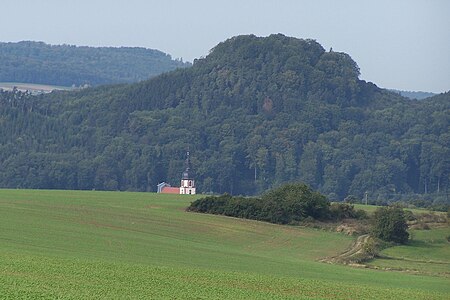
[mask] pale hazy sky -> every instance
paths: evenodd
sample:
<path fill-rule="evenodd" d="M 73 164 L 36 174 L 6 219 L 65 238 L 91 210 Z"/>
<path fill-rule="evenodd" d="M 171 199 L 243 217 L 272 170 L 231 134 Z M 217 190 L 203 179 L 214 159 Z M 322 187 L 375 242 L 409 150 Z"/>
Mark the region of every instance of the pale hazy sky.
<path fill-rule="evenodd" d="M 361 68 L 361 78 L 386 88 L 442 92 L 450 90 L 450 0 L 315 0 L 311 1 L 291 0 L 224 0 L 218 1 L 208 0 L 146 0 L 0 0 L 0 41 L 11 42 L 26 40 L 42 41 L 53 44 L 68 44 L 98 46 L 139 46 L 156 49 L 169 53 L 173 57 L 191 61 L 195 58 L 207 55 L 210 49 L 220 42 L 239 34 L 253 34 L 263 37 L 273 33 L 282 33 L 288 36 L 316 39 L 324 48 L 349 53 Z"/>

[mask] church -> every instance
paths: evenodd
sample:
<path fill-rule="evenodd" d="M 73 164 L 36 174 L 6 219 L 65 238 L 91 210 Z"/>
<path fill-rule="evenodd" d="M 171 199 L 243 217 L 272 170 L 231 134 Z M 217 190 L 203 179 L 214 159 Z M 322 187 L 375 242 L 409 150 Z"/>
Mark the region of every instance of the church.
<path fill-rule="evenodd" d="M 157 193 L 176 194 L 196 194 L 195 182 L 192 175 L 190 161 L 189 152 L 188 150 L 187 155 L 185 162 L 185 169 L 181 177 L 181 182 L 180 187 L 173 187 L 169 184 L 164 182 L 157 184 Z"/>

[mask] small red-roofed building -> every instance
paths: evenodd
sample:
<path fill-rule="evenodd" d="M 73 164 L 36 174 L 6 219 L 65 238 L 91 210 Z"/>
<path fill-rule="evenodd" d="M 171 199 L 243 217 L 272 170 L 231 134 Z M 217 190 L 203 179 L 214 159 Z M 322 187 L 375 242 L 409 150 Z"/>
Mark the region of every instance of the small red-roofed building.
<path fill-rule="evenodd" d="M 161 193 L 172 194 L 178 194 L 180 193 L 180 189 L 177 187 L 167 187 L 167 186 L 162 189 Z"/>

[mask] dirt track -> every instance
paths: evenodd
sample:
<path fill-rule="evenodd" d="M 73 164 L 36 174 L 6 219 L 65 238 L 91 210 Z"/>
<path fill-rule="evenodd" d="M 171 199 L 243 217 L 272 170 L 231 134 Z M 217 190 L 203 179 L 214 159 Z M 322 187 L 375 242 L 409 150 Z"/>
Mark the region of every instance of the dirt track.
<path fill-rule="evenodd" d="M 334 263 L 342 263 L 346 264 L 353 263 L 357 262 L 358 258 L 358 256 L 362 256 L 364 253 L 364 246 L 368 241 L 371 235 L 367 234 L 363 234 L 365 235 L 358 236 L 358 237 L 349 248 L 344 252 L 336 256 L 324 258 L 325 259 L 320 260 L 321 262 Z"/>

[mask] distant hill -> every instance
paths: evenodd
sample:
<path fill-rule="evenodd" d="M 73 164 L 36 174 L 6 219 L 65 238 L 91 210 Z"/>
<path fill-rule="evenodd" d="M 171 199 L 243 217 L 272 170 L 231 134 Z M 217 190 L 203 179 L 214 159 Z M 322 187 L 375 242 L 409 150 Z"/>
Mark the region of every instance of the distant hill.
<path fill-rule="evenodd" d="M 49 45 L 42 42 L 24 41 L 16 43 L 0 43 L 0 82 L 9 82 L 28 83 L 67 86 L 96 85 L 118 83 L 128 83 L 143 80 L 174 69 L 189 66 L 191 64 L 172 59 L 169 55 L 157 50 L 141 48 L 123 47 L 119 48 L 109 47 L 79 47 L 71 45 Z"/>
<path fill-rule="evenodd" d="M 34 95 L 37 95 L 45 93 L 49 93 L 56 90 L 73 90 L 77 88 L 68 87 L 64 87 L 51 85 L 36 84 L 30 83 L 26 83 L 4 82 L 0 82 L 0 90 L 8 91 L 12 91 L 16 90 L 24 92 L 27 92 Z"/>
<path fill-rule="evenodd" d="M 342 259 L 354 259 L 363 252 L 353 253 L 349 250 L 366 245 L 358 242 L 352 247 L 355 237 L 333 231 L 331 223 L 326 231 L 304 226 L 282 226 L 269 223 L 184 212 L 195 196 L 139 193 L 61 191 L 11 190 L 0 189 L 0 258 L 1 299 L 258 299 L 262 300 L 281 299 L 357 299 L 448 300 L 450 289 L 448 274 L 450 259 L 446 237 L 449 233 L 449 227 L 429 230 L 414 230 L 414 237 L 410 245 L 385 249 L 387 255 L 370 261 L 381 270 L 364 269 L 320 262 L 327 256 L 327 261 Z M 338 227 L 356 228 L 354 222 Z M 344 251 L 344 255 L 331 258 Z"/>
<path fill-rule="evenodd" d="M 449 184 L 450 156 L 450 93 L 441 94 L 422 101 L 409 100 L 395 93 L 359 79 L 359 68 L 348 54 L 326 51 L 317 41 L 292 38 L 278 34 L 267 37 L 238 36 L 216 45 L 206 58 L 195 60 L 192 67 L 175 70 L 136 84 L 97 87 L 76 92 L 60 92 L 34 97 L 4 93 L 0 95 L 0 187 L 154 191 L 158 183 L 164 181 L 175 185 L 179 184 L 186 149 L 190 148 L 198 191 L 249 195 L 257 194 L 286 182 L 302 181 L 334 200 L 341 199 L 350 194 L 362 198 L 367 191 L 369 201 L 399 200 L 401 194 L 422 193 L 442 193 Z"/>
<path fill-rule="evenodd" d="M 401 95 L 410 99 L 422 100 L 433 96 L 437 95 L 437 94 L 429 92 L 417 91 L 407 91 L 391 89 L 391 91 L 395 92 Z"/>

